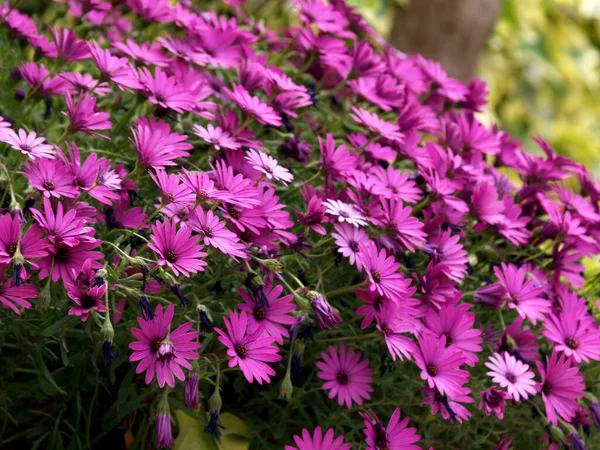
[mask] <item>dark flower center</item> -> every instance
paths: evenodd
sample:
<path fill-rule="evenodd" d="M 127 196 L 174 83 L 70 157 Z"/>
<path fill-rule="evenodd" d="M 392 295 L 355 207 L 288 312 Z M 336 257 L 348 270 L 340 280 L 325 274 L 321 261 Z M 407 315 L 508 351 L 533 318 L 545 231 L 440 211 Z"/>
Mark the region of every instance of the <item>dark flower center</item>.
<path fill-rule="evenodd" d="M 388 440 L 387 440 L 385 436 L 382 436 L 378 437 L 375 443 L 376 447 L 377 450 L 388 450 L 390 449 Z"/>
<path fill-rule="evenodd" d="M 171 193 L 167 193 L 169 192 L 165 193 L 164 192 L 164 196 L 171 202 L 175 202 L 175 196 Z"/>
<path fill-rule="evenodd" d="M 49 181 L 44 181 L 42 184 L 43 188 L 49 191 L 51 191 L 55 189 L 55 186 L 53 182 Z"/>
<path fill-rule="evenodd" d="M 353 252 L 358 252 L 359 248 L 359 246 L 357 242 L 353 241 L 349 241 L 348 246 Z"/>
<path fill-rule="evenodd" d="M 211 238 L 214 236 L 212 230 L 208 227 L 204 226 L 203 228 L 202 226 L 202 232 L 206 237 Z"/>
<path fill-rule="evenodd" d="M 519 305 L 519 299 L 517 295 L 511 294 L 510 297 L 511 302 L 515 304 L 515 305 Z"/>
<path fill-rule="evenodd" d="M 256 307 L 253 312 L 254 316 L 257 319 L 255 320 L 261 321 L 265 319 L 266 317 L 266 311 L 264 308 L 260 307 Z"/>
<path fill-rule="evenodd" d="M 153 353 L 157 353 L 163 341 L 162 339 L 156 339 L 151 342 L 151 349 Z"/>
<path fill-rule="evenodd" d="M 240 218 L 240 212 L 235 209 L 231 208 L 228 211 L 229 214 L 231 218 L 236 220 Z"/>
<path fill-rule="evenodd" d="M 337 374 L 337 380 L 340 384 L 345 385 L 347 385 L 349 382 L 349 377 L 347 372 L 343 371 L 339 371 Z"/>
<path fill-rule="evenodd" d="M 552 390 L 552 385 L 547 382 L 545 382 L 542 387 L 542 391 L 545 395 L 549 395 L 552 393 L 553 389 Z"/>
<path fill-rule="evenodd" d="M 88 295 L 85 295 L 81 300 L 81 306 L 86 309 L 90 309 L 96 305 L 96 299 Z"/>
<path fill-rule="evenodd" d="M 26 144 L 22 144 L 20 147 L 22 151 L 24 151 L 28 152 L 32 150 L 31 146 L 30 146 Z"/>
<path fill-rule="evenodd" d="M 383 297 L 378 297 L 374 302 L 374 306 L 375 310 L 380 311 L 383 305 L 384 300 Z"/>
<path fill-rule="evenodd" d="M 11 244 L 13 245 L 9 245 L 7 251 L 10 256 L 13 256 L 15 253 L 17 249 L 17 245 Z"/>
<path fill-rule="evenodd" d="M 202 189 L 200 189 L 197 194 L 200 198 L 204 199 L 208 199 L 209 197 L 209 195 L 206 190 Z"/>
<path fill-rule="evenodd" d="M 174 263 L 177 261 L 178 257 L 177 252 L 173 250 L 169 249 L 165 252 L 165 258 L 168 262 L 173 263 Z"/>
<path fill-rule="evenodd" d="M 438 369 L 436 365 L 432 364 L 427 364 L 426 366 L 426 370 L 429 375 L 432 376 L 432 377 L 437 375 L 438 371 Z"/>
<path fill-rule="evenodd" d="M 375 271 L 371 272 L 372 279 L 377 283 L 378 283 L 382 281 L 382 276 L 380 272 L 379 271 Z"/>
<path fill-rule="evenodd" d="M 156 97 L 157 102 L 164 103 L 166 99 L 164 95 L 159 93 L 160 94 L 155 94 L 155 99 Z"/>
<path fill-rule="evenodd" d="M 578 348 L 579 347 L 579 343 L 578 342 L 575 338 L 571 337 L 570 337 L 565 340 L 565 343 L 569 348 L 574 350 Z"/>
<path fill-rule="evenodd" d="M 517 377 L 512 373 L 507 373 L 506 376 L 507 380 L 511 383 L 515 383 L 517 381 Z"/>
<path fill-rule="evenodd" d="M 236 344 L 234 348 L 235 351 L 238 356 L 239 357 L 243 359 L 246 358 L 248 351 L 246 346 L 242 344 Z"/>
<path fill-rule="evenodd" d="M 62 247 L 57 250 L 55 257 L 55 259 L 59 262 L 64 263 L 68 261 L 70 257 L 69 251 L 67 247 Z"/>
<path fill-rule="evenodd" d="M 381 328 L 381 329 L 385 336 L 390 336 L 388 335 L 392 334 L 392 329 L 388 326 L 386 325 Z"/>
<path fill-rule="evenodd" d="M 399 228 L 399 225 L 397 221 L 393 220 L 389 222 L 389 225 L 390 229 L 395 232 L 398 232 Z"/>
<path fill-rule="evenodd" d="M 446 338 L 446 346 L 450 346 L 450 345 L 454 344 L 454 340 L 451 334 L 449 333 L 444 333 L 444 335 Z"/>

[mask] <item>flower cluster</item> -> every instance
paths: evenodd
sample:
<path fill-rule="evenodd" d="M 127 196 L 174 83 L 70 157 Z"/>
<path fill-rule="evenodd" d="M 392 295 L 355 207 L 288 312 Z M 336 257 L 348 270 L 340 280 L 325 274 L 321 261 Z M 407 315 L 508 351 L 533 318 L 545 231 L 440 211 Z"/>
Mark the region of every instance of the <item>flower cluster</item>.
<path fill-rule="evenodd" d="M 0 102 L 1 183 L 0 200 L 0 321 L 9 331 L 0 335 L 10 348 L 29 347 L 17 364 L 0 364 L 26 374 L 37 373 L 46 398 L 54 388 L 64 395 L 60 408 L 80 411 L 88 369 L 107 380 L 95 390 L 86 419 L 101 438 L 111 429 L 148 447 L 148 428 L 156 426 L 156 447 L 173 446 L 173 420 L 184 436 L 179 408 L 198 421 L 211 440 L 229 432 L 220 412 L 234 413 L 250 423 L 259 448 L 348 450 L 353 444 L 372 450 L 443 448 L 449 437 L 478 448 L 520 448 L 594 445 L 599 433 L 583 434 L 593 422 L 600 425 L 600 409 L 595 393 L 600 355 L 600 329 L 593 314 L 598 277 L 585 279 L 583 262 L 600 252 L 600 186 L 583 166 L 556 154 L 542 138 L 534 139 L 540 150 L 536 155 L 485 119 L 486 86 L 477 78 L 466 85 L 449 77 L 439 63 L 390 48 L 344 0 L 291 0 L 285 3 L 224 0 L 202 10 L 191 1 L 143 0 L 57 0 L 59 14 L 28 14 L 8 2 L 0 3 L 0 40 L 22 58 L 6 69 L 7 102 Z M 50 426 L 55 437 L 79 432 L 80 420 Z M 107 369 L 96 366 L 94 351 L 102 352 Z M 98 388 L 116 400 L 96 402 Z M 6 409 L 19 409 L 7 388 Z M 470 422 L 486 421 L 486 437 Z M 269 19 L 265 8 L 281 9 Z M 20 439 L 44 439 L 33 432 Z"/>

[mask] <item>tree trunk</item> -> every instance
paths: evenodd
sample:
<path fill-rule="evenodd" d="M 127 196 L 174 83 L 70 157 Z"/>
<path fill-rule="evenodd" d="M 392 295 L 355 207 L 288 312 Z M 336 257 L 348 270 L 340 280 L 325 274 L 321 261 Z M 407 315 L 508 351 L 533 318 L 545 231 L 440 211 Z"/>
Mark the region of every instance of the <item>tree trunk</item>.
<path fill-rule="evenodd" d="M 475 73 L 478 57 L 492 32 L 500 11 L 501 0 L 411 0 L 408 5 L 396 5 L 390 43 L 402 52 L 414 54 L 419 53 L 428 58 L 438 60 L 450 76 L 468 82 Z"/>

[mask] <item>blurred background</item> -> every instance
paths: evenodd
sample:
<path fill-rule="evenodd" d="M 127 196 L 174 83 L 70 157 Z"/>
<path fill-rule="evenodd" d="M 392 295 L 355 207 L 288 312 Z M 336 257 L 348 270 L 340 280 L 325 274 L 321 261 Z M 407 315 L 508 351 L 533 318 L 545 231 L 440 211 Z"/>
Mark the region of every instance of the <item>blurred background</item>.
<path fill-rule="evenodd" d="M 495 122 L 514 137 L 524 142 L 527 149 L 537 152 L 529 136 L 540 135 L 550 142 L 554 150 L 586 165 L 600 179 L 600 0 L 347 0 L 358 7 L 373 27 L 400 50 L 409 53 L 421 53 L 426 57 L 439 60 L 451 76 L 466 81 L 475 76 L 487 81 L 490 94 L 489 114 L 485 121 Z"/>

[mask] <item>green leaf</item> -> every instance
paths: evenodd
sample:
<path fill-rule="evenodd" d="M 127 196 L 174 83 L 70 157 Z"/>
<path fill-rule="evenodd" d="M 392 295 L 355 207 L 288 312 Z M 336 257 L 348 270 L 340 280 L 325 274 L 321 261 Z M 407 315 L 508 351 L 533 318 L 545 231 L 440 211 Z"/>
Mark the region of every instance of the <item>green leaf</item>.
<path fill-rule="evenodd" d="M 52 376 L 46 365 L 44 360 L 38 348 L 35 348 L 33 352 L 33 356 L 37 367 L 41 372 L 45 379 L 62 395 L 66 395 L 66 392 L 61 388 L 58 385 Z"/>
<path fill-rule="evenodd" d="M 57 332 L 64 327 L 65 324 L 71 319 L 70 316 L 66 316 L 56 321 L 42 331 L 42 335 L 47 337 L 53 335 Z"/>

